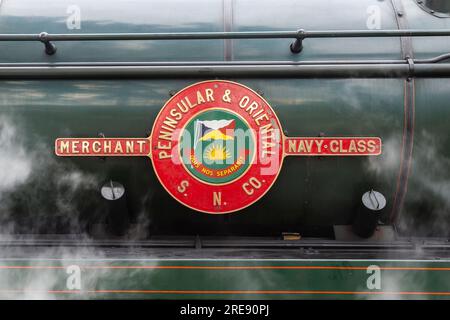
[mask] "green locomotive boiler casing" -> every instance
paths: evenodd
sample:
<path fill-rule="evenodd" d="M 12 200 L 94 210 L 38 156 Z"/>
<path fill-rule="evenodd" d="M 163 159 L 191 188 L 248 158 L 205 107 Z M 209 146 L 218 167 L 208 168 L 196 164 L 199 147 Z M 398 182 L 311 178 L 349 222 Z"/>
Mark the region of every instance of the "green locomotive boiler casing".
<path fill-rule="evenodd" d="M 413 79 L 414 120 L 412 128 L 407 128 L 407 77 L 351 78 L 313 77 L 197 77 L 98 79 L 1 79 L 0 84 L 1 158 L 2 172 L 1 192 L 3 225 L 12 226 L 13 233 L 82 233 L 111 214 L 111 206 L 100 195 L 101 185 L 111 180 L 124 184 L 126 197 L 126 217 L 118 217 L 125 228 L 144 223 L 149 235 L 203 235 L 276 236 L 284 232 L 297 232 L 304 236 L 331 237 L 335 225 L 351 225 L 361 205 L 361 196 L 372 188 L 384 195 L 387 204 L 380 218 L 382 224 L 395 225 L 406 233 L 427 236 L 449 235 L 450 138 L 448 97 L 450 82 L 445 76 Z M 372 136 L 381 138 L 383 147 L 381 156 L 357 157 L 286 157 L 278 179 L 268 193 L 256 203 L 240 211 L 224 215 L 211 215 L 194 211 L 178 203 L 166 192 L 157 179 L 148 158 L 98 157 L 58 158 L 54 153 L 54 140 L 60 137 L 148 137 L 160 109 L 174 93 L 196 82 L 217 78 L 239 82 L 260 93 L 272 105 L 287 136 Z M 142 33 L 248 31 L 315 30 L 336 30 L 399 29 L 398 18 L 391 1 L 362 0 L 354 1 L 280 1 L 97 1 L 94 7 L 89 1 L 79 0 L 73 9 L 70 1 L 5 0 L 0 5 L 0 34 L 37 34 L 44 31 L 50 34 L 95 33 Z M 235 39 L 124 41 L 56 41 L 57 53 L 47 56 L 40 41 L 3 41 L 0 62 L 5 65 L 19 64 L 110 63 L 243 61 L 290 62 L 340 60 L 403 60 L 401 37 L 382 37 L 334 38 L 305 39 L 302 53 L 294 54 L 288 48 L 293 39 Z M 450 29 L 450 19 L 435 16 L 424 10 L 413 0 L 401 1 L 409 29 Z M 411 37 L 414 59 L 431 58 L 450 51 L 449 37 Z M 408 143 L 404 140 L 413 139 L 412 157 L 405 159 L 403 153 Z M 406 182 L 400 173 L 406 168 L 408 172 Z M 80 24 L 76 22 L 77 13 L 81 17 Z"/>
<path fill-rule="evenodd" d="M 208 0 L 107 0 L 0 0 L 0 298 L 197 298 L 391 298 L 448 298 L 450 207 L 450 67 L 450 17 L 447 1 L 383 0 L 272 1 Z M 225 80 L 240 83 L 262 96 L 275 111 L 286 137 L 380 137 L 383 151 L 378 156 L 324 156 L 286 157 L 275 183 L 263 197 L 246 208 L 228 214 L 209 214 L 188 208 L 171 197 L 158 180 L 149 157 L 59 157 L 54 153 L 57 138 L 147 138 L 164 104 L 179 91 L 195 83 L 210 80 Z M 367 194 L 386 202 L 384 209 L 374 212 L 367 203 Z M 116 187 L 122 195 L 118 200 L 101 191 Z"/>

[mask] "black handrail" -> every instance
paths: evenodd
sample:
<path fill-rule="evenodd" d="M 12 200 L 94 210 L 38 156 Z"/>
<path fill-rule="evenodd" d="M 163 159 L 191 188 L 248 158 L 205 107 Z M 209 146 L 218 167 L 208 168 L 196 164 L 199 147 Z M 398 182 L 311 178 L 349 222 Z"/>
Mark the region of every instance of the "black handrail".
<path fill-rule="evenodd" d="M 409 63 L 403 64 L 338 64 L 300 65 L 244 65 L 159 65 L 120 65 L 112 66 L 84 65 L 72 66 L 63 65 L 55 66 L 51 65 L 29 66 L 0 66 L 0 79 L 84 79 L 88 78 L 97 79 L 151 78 L 209 78 L 213 77 L 234 78 L 398 78 L 421 77 L 450 77 L 450 63 L 425 63 L 417 64 L 412 68 Z"/>
<path fill-rule="evenodd" d="M 303 40 L 309 38 L 342 38 L 365 37 L 419 37 L 442 36 L 450 36 L 450 30 L 442 29 L 419 30 L 415 29 L 403 30 L 334 30 L 308 31 L 302 29 L 294 31 L 271 31 L 227 32 L 184 32 L 162 33 L 97 33 L 75 34 L 51 34 L 44 32 L 37 34 L 0 34 L 0 41 L 39 41 L 44 43 L 47 55 L 56 53 L 56 46 L 50 41 L 94 41 L 117 40 L 123 41 L 136 40 L 195 40 L 218 39 L 280 39 L 284 38 L 296 40 L 290 44 L 290 48 L 293 53 L 300 53 L 303 47 Z"/>
<path fill-rule="evenodd" d="M 317 60 L 295 61 L 192 61 L 160 62 L 67 62 L 45 63 L 0 63 L 0 79 L 9 79 L 13 78 L 28 79 L 87 78 L 153 78 L 157 77 L 166 78 L 176 78 L 182 76 L 195 78 L 208 76 L 213 77 L 244 77 L 251 78 L 255 77 L 276 78 L 339 78 L 418 77 L 450 77 L 450 63 L 442 63 L 450 58 L 450 52 L 433 57 L 424 59 L 367 60 Z"/>

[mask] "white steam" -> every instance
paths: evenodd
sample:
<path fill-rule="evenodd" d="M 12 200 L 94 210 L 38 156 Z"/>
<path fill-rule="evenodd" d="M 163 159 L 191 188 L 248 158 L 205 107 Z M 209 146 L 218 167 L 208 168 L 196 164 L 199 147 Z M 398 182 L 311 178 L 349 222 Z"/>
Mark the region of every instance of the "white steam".
<path fill-rule="evenodd" d="M 4 193 L 12 190 L 19 185 L 24 183 L 29 177 L 32 170 L 32 159 L 22 145 L 20 138 L 21 135 L 14 126 L 10 125 L 10 119 L 4 117 L 0 117 L 0 150 L 1 154 L 0 161 L 0 202 Z"/>

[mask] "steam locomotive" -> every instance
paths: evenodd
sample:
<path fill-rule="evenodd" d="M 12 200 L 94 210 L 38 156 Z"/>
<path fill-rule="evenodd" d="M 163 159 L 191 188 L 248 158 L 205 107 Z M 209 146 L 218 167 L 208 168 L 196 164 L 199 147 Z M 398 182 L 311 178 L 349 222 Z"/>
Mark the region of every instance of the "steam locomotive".
<path fill-rule="evenodd" d="M 365 297 L 411 297 L 438 298 L 449 296 L 450 176 L 450 140 L 448 94 L 450 87 L 450 8 L 446 0 L 250 1 L 223 0 L 161 1 L 63 1 L 4 0 L 0 2 L 0 227 L 2 245 L 0 280 L 56 265 L 53 284 L 21 282 L 3 285 L 0 295 L 15 289 L 17 294 L 40 291 L 53 296 L 59 291 L 105 297 L 232 297 L 237 298 Z M 70 289 L 60 277 L 68 264 L 80 278 Z M 87 251 L 73 253 L 74 247 Z M 108 276 L 98 272 L 107 269 Z"/>

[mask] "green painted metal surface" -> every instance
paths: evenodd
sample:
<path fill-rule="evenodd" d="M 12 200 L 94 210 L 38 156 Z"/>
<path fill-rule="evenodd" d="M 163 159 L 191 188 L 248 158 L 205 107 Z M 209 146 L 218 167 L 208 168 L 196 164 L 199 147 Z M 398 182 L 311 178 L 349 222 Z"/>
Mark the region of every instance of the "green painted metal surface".
<path fill-rule="evenodd" d="M 297 232 L 310 226 L 328 226 L 351 223 L 361 195 L 372 187 L 386 195 L 389 205 L 387 215 L 391 206 L 399 163 L 399 147 L 388 149 L 379 157 L 287 158 L 275 185 L 263 199 L 240 213 L 225 218 L 196 213 L 180 205 L 168 195 L 156 180 L 149 158 L 58 158 L 53 153 L 54 140 L 59 137 L 95 137 L 102 133 L 109 137 L 147 137 L 156 116 L 172 90 L 176 91 L 196 81 L 156 81 L 130 80 L 125 82 L 119 81 L 12 81 L 0 83 L 0 113 L 10 127 L 23 134 L 16 138 L 18 144 L 33 157 L 31 180 L 17 188 L 7 208 L 18 216 L 22 215 L 21 225 L 37 229 L 41 226 L 62 233 L 55 221 L 74 221 L 67 227 L 72 227 L 79 217 L 93 221 L 107 209 L 97 190 L 109 179 L 120 181 L 126 188 L 132 216 L 137 217 L 143 210 L 150 221 L 151 234 L 220 234 L 277 235 L 285 231 Z M 380 136 L 387 145 L 400 146 L 403 121 L 403 98 L 402 79 L 377 80 L 363 79 L 353 80 L 283 80 L 238 80 L 244 84 L 262 93 L 275 110 L 288 136 L 317 136 L 322 133 L 328 136 Z M 73 171 L 82 172 L 87 182 L 78 189 L 58 189 L 62 177 Z M 65 212 L 57 207 L 59 197 L 71 197 L 73 209 Z M 389 169 L 383 170 L 387 159 L 391 159 Z M 60 192 L 46 192 L 55 189 Z"/>
<path fill-rule="evenodd" d="M 450 295 L 450 261 L 350 260 L 146 260 L 123 260 L 67 259 L 65 260 L 6 260 L 0 261 L 0 297 L 4 299 L 13 298 L 102 299 L 206 299 L 385 299 L 448 299 Z"/>
<path fill-rule="evenodd" d="M 366 0 L 346 1 L 335 0 L 329 1 L 308 1 L 299 5 L 298 1 L 290 0 L 278 2 L 268 1 L 233 1 L 223 0 L 169 1 L 151 1 L 139 0 L 131 2 L 101 0 L 96 2 L 94 7 L 89 0 L 79 0 L 75 4 L 68 0 L 55 1 L 47 0 L 37 3 L 32 0 L 11 1 L 5 0 L 2 4 L 0 14 L 0 33 L 84 33 L 107 32 L 180 32 L 213 31 L 262 31 L 309 29 L 313 30 L 334 29 L 367 29 L 368 7 L 377 5 L 383 18 L 380 28 L 387 29 L 396 29 L 395 16 L 389 1 Z M 293 55 L 288 48 L 292 39 L 270 40 L 235 40 L 229 45 L 222 40 L 178 41 L 130 41 L 125 43 L 120 41 L 92 42 L 67 42 L 58 44 L 58 54 L 51 56 L 46 56 L 40 43 L 2 43 L 6 50 L 0 52 L 0 61 L 4 62 L 135 61 L 206 61 L 223 60 L 225 56 L 235 60 L 296 60 L 311 59 L 320 60 L 338 58 L 386 58 L 391 59 L 399 57 L 400 45 L 398 39 L 392 39 L 309 39 L 307 49 L 300 55 Z M 81 18 L 80 29 L 69 29 L 74 19 L 68 8 L 74 5 L 79 9 Z M 225 47 L 230 48 L 231 54 L 225 53 Z M 330 8 L 333 8 L 333 15 L 330 20 Z"/>
<path fill-rule="evenodd" d="M 0 192 L 0 232 L 43 234 L 63 233 L 84 234 L 107 218 L 111 209 L 98 192 L 105 181 L 120 181 L 125 187 L 129 222 L 143 230 L 142 234 L 126 224 L 122 225 L 132 237 L 163 235 L 213 235 L 278 236 L 283 232 L 298 232 L 302 236 L 333 238 L 332 226 L 351 224 L 363 193 L 373 188 L 386 196 L 388 202 L 380 221 L 387 224 L 393 205 L 399 172 L 405 119 L 405 79 L 234 79 L 257 91 L 271 104 L 288 136 L 380 136 L 383 142 L 383 155 L 375 158 L 287 158 L 274 186 L 263 199 L 240 213 L 222 216 L 200 214 L 180 205 L 168 195 L 157 181 L 148 158 L 57 158 L 54 154 L 54 140 L 59 137 L 147 137 L 157 114 L 174 92 L 203 79 L 62 80 L 0 81 L 0 135 L 2 172 L 14 172 L 14 180 L 3 174 Z M 385 299 L 448 299 L 450 295 L 450 261 L 340 260 L 194 260 L 158 260 L 47 259 L 0 259 L 0 298 L 139 298 L 162 299 L 194 298 L 267 299 Z M 223 1 L 122 2 L 100 1 L 93 7 L 89 1 L 78 1 L 82 16 L 81 29 L 67 29 L 67 8 L 72 1 L 21 1 L 3 0 L 0 9 L 0 33 L 49 33 L 227 31 L 367 29 L 368 7 L 376 6 L 381 9 L 381 29 L 396 29 L 395 14 L 389 1 L 364 0 L 344 1 L 281 1 L 231 1 L 232 19 L 225 11 Z M 291 39 L 265 40 L 137 41 L 59 42 L 57 55 L 47 56 L 38 42 L 0 43 L 0 62 L 118 62 L 254 60 L 291 61 L 338 59 L 401 59 L 400 38 L 355 39 L 307 39 L 302 54 L 294 55 L 288 50 Z M 405 203 L 397 227 L 409 234 L 427 236 L 449 235 L 449 110 L 448 105 L 449 79 L 415 79 L 415 110 L 413 160 Z M 410 0 L 403 0 L 410 29 L 449 29 L 450 20 L 430 16 Z M 414 57 L 429 58 L 450 51 L 449 38 L 413 38 Z M 380 267 L 380 288 L 370 288 L 368 266 Z M 73 282 L 79 269 L 80 288 Z"/>
<path fill-rule="evenodd" d="M 411 233 L 427 236 L 434 234 L 449 234 L 449 213 L 448 190 L 450 178 L 450 154 L 448 146 L 450 145 L 450 135 L 446 132 L 450 115 L 448 100 L 445 96 L 449 91 L 450 79 L 434 79 L 425 81 L 418 79 L 416 83 L 416 109 L 413 160 L 405 205 L 399 224 L 403 229 L 409 229 Z M 439 114 L 439 118 L 434 116 Z"/>
<path fill-rule="evenodd" d="M 351 224 L 362 194 L 372 187 L 386 195 L 388 205 L 381 220 L 387 224 L 392 207 L 401 158 L 402 132 L 404 124 L 404 79 L 235 79 L 261 93 L 274 108 L 287 135 L 312 136 L 380 136 L 383 141 L 383 155 L 375 158 L 288 158 L 274 187 L 261 201 L 237 214 L 221 217 L 198 214 L 177 204 L 157 182 L 148 159 L 91 158 L 75 159 L 58 159 L 53 154 L 53 142 L 58 137 L 93 137 L 103 134 L 109 137 L 147 137 L 157 113 L 172 94 L 200 79 L 148 80 L 1 81 L 0 86 L 0 115 L 4 130 L 12 134 L 7 143 L 12 153 L 28 155 L 31 159 L 26 180 L 7 190 L 2 206 L 4 224 L 12 217 L 19 222 L 14 229 L 24 232 L 63 232 L 86 229 L 86 225 L 99 222 L 109 211 L 97 192 L 104 182 L 113 179 L 125 184 L 130 217 L 133 223 L 142 215 L 149 220 L 149 234 L 222 234 L 277 235 L 286 230 L 314 236 L 330 235 L 328 231 L 333 225 Z M 370 8 L 378 8 L 381 17 L 379 29 L 396 29 L 395 13 L 390 1 L 283 1 L 276 4 L 270 1 L 195 1 L 188 4 L 182 1 L 136 1 L 132 3 L 105 1 L 92 6 L 88 1 L 77 1 L 81 16 L 81 29 L 70 29 L 68 22 L 70 1 L 46 2 L 4 0 L 0 8 L 0 33 L 37 33 L 44 31 L 52 33 L 233 31 L 357 29 L 364 30 L 370 27 Z M 0 62 L 192 61 L 259 60 L 295 61 L 337 59 L 397 59 L 401 57 L 400 38 L 333 38 L 327 39 L 306 39 L 303 53 L 294 56 L 288 49 L 291 39 L 170 41 L 127 41 L 59 42 L 57 55 L 46 56 L 40 42 L 1 42 Z M 420 225 L 430 234 L 445 234 L 448 229 L 448 202 L 445 195 L 448 190 L 448 135 L 446 99 L 450 84 L 446 79 L 416 80 L 416 116 L 414 158 L 410 184 L 401 225 L 410 229 Z M 449 19 L 440 19 L 427 14 L 413 0 L 404 0 L 405 15 L 410 28 L 423 29 L 448 28 Z M 415 57 L 427 58 L 449 51 L 448 37 L 419 37 L 412 39 Z M 432 144 L 435 160 L 428 159 L 426 151 Z M 425 173 L 433 165 L 431 178 Z"/>
<path fill-rule="evenodd" d="M 202 79 L 53 80 L 5 81 L 0 82 L 0 220 L 0 233 L 39 234 L 86 234 L 109 218 L 111 208 L 98 191 L 107 180 L 120 181 L 125 187 L 128 216 L 123 225 L 129 239 L 160 235 L 213 235 L 278 236 L 283 232 L 298 232 L 302 237 L 333 238 L 332 226 L 351 224 L 363 193 L 373 188 L 386 196 L 387 204 L 380 221 L 388 224 L 394 201 L 399 173 L 405 120 L 405 79 L 243 79 L 233 79 L 257 91 L 272 105 L 287 136 L 379 136 L 384 143 L 381 157 L 287 158 L 275 185 L 260 201 L 239 213 L 223 216 L 200 214 L 182 206 L 172 199 L 157 181 L 148 158 L 59 158 L 54 155 L 54 140 L 59 137 L 147 137 L 157 114 L 166 101 L 177 91 Z M 247 299 L 448 299 L 450 295 L 450 261 L 446 260 L 252 260 L 219 258 L 215 260 L 135 259 L 32 258 L 30 254 L 23 258 L 0 259 L 0 298 L 22 298 L 103 299 L 107 298 L 194 299 L 214 298 Z M 76 1 L 81 15 L 81 29 L 68 27 L 70 1 L 2 0 L 0 7 L 0 33 L 191 32 L 199 31 L 336 30 L 367 30 L 371 24 L 370 15 L 380 10 L 380 29 L 397 29 L 396 16 L 391 1 L 364 0 L 298 1 L 143 1 Z M 0 42 L 0 63 L 207 61 L 307 61 L 367 59 L 401 59 L 400 38 L 305 39 L 303 51 L 295 56 L 289 49 L 290 39 L 163 41 L 125 41 L 57 42 L 58 54 L 47 56 L 39 42 Z M 450 150 L 448 94 L 450 87 L 448 78 L 415 79 L 415 110 L 413 155 L 405 202 L 397 226 L 399 231 L 418 236 L 449 236 Z M 403 17 L 411 29 L 449 29 L 450 19 L 437 18 L 420 9 L 413 0 L 400 0 L 404 7 Z M 430 58 L 450 51 L 449 37 L 412 38 L 414 58 Z M 373 270 L 370 266 L 380 267 L 380 286 L 373 287 Z"/>

